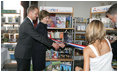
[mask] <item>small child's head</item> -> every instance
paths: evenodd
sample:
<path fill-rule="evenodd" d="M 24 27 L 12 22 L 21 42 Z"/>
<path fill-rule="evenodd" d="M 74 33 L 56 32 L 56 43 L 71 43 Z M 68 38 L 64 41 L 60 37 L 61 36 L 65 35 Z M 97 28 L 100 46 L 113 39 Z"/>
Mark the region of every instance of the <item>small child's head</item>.
<path fill-rule="evenodd" d="M 103 38 L 104 40 L 104 38 L 106 34 L 106 30 L 103 23 L 101 21 L 97 20 L 93 20 L 90 24 L 89 23 L 86 29 L 86 34 L 85 34 L 87 42 L 90 44 L 94 43 L 97 39 L 98 40 L 101 41 Z"/>

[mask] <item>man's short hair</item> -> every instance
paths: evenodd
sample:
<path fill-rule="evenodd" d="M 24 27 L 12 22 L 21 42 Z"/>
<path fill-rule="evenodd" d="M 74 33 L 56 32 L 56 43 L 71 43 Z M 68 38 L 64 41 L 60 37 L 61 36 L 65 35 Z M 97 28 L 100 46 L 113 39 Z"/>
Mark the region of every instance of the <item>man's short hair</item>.
<path fill-rule="evenodd" d="M 28 6 L 27 13 L 27 14 L 31 11 L 35 10 L 33 9 L 38 9 L 38 7 L 34 6 L 30 6 L 29 8 Z"/>
<path fill-rule="evenodd" d="M 112 15 L 117 14 L 117 3 L 115 4 L 113 4 L 106 13 L 106 18 L 108 14 Z"/>

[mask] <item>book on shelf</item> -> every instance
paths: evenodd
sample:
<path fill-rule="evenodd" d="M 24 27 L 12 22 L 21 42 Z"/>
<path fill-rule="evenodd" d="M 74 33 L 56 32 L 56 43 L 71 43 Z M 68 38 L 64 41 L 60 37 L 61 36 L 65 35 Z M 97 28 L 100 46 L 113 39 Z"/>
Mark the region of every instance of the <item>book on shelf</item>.
<path fill-rule="evenodd" d="M 1 17 L 1 22 L 4 23 L 6 22 L 6 17 Z"/>
<path fill-rule="evenodd" d="M 63 39 L 64 35 L 63 37 L 63 32 L 60 32 L 60 38 Z"/>
<path fill-rule="evenodd" d="M 46 62 L 46 70 L 49 71 L 71 71 L 71 63 L 69 62 L 63 62 L 57 61 L 53 61 L 51 62 Z"/>
<path fill-rule="evenodd" d="M 46 62 L 46 70 L 49 71 L 60 71 L 60 66 L 61 62 L 59 61 L 54 61 L 50 62 Z"/>
<path fill-rule="evenodd" d="M 16 42 L 16 39 L 15 39 L 13 34 L 10 34 L 9 42 Z"/>
<path fill-rule="evenodd" d="M 81 30 L 81 26 L 79 25 L 77 25 L 77 31 L 80 31 Z"/>
<path fill-rule="evenodd" d="M 66 17 L 64 16 L 59 16 L 57 17 L 56 18 L 56 24 L 57 28 L 66 28 Z"/>
<path fill-rule="evenodd" d="M 3 37 L 3 42 L 17 42 L 19 36 L 18 33 L 3 33 L 2 37 L 3 35 L 2 39 Z M 10 31 L 12 30 L 7 30 Z"/>
<path fill-rule="evenodd" d="M 13 19 L 13 17 L 8 17 L 8 22 L 11 23 L 12 23 Z"/>
<path fill-rule="evenodd" d="M 60 64 L 60 71 L 71 71 L 71 63 L 69 62 L 62 62 L 64 63 Z"/>
<path fill-rule="evenodd" d="M 76 40 L 85 40 L 85 34 L 76 34 Z"/>
<path fill-rule="evenodd" d="M 46 53 L 46 58 L 51 59 L 52 57 L 52 55 L 51 50 L 47 50 Z"/>
<path fill-rule="evenodd" d="M 56 17 L 54 16 L 50 16 L 50 23 L 49 21 L 48 27 L 52 28 L 55 27 L 56 27 Z"/>
<path fill-rule="evenodd" d="M 61 47 L 58 51 L 54 51 L 53 49 L 49 50 L 46 51 L 46 58 L 49 59 L 71 59 L 72 57 L 72 49 L 70 48 L 64 48 L 62 51 Z"/>
<path fill-rule="evenodd" d="M 64 38 L 63 34 L 64 36 L 63 32 L 60 32 L 56 31 L 58 32 L 54 32 L 50 31 L 52 32 L 48 32 L 48 36 L 49 38 L 53 38 L 57 40 L 63 40 L 63 36 Z"/>
<path fill-rule="evenodd" d="M 58 59 L 58 51 L 53 51 L 52 49 L 52 59 Z"/>
<path fill-rule="evenodd" d="M 81 25 L 81 31 L 85 31 L 86 30 L 85 25 Z"/>
<path fill-rule="evenodd" d="M 58 51 L 54 51 L 52 48 L 51 50 L 47 50 L 46 53 L 46 58 L 51 59 L 57 59 L 58 57 Z"/>
<path fill-rule="evenodd" d="M 19 19 L 19 17 L 15 17 L 15 21 L 16 23 L 19 22 L 20 17 Z"/>
<path fill-rule="evenodd" d="M 64 34 L 64 42 L 71 43 L 72 43 L 73 39 L 72 34 L 71 34 L 67 32 L 65 33 Z"/>
<path fill-rule="evenodd" d="M 50 16 L 50 19 L 48 25 L 49 28 L 72 28 L 72 16 L 59 16 L 61 15 L 57 16 L 54 15 Z"/>
<path fill-rule="evenodd" d="M 48 71 L 52 71 L 52 66 L 51 62 L 46 62 L 46 69 L 44 70 Z"/>
<path fill-rule="evenodd" d="M 66 16 L 66 28 L 72 28 L 72 16 L 68 16 L 67 18 Z"/>
<path fill-rule="evenodd" d="M 9 52 L 10 51 L 14 51 L 16 46 L 16 43 L 3 43 L 2 46 L 3 48 L 7 48 Z"/>
<path fill-rule="evenodd" d="M 54 33 L 54 37 L 56 38 L 60 38 L 60 31 L 59 33 L 58 31 Z"/>

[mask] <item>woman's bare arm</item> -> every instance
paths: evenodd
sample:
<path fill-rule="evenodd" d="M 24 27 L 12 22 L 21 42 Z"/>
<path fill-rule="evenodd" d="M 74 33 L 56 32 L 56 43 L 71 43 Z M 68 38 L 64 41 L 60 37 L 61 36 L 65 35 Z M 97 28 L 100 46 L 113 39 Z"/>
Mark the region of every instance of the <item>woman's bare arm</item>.
<path fill-rule="evenodd" d="M 84 60 L 84 71 L 89 71 L 90 59 L 89 53 L 90 53 L 89 47 L 85 47 L 87 48 L 84 48 L 83 52 Z"/>

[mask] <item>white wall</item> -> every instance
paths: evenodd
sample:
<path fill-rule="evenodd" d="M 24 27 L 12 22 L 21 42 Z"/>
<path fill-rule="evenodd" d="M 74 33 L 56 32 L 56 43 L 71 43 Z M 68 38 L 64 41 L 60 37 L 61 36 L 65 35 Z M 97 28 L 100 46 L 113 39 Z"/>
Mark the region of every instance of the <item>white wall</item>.
<path fill-rule="evenodd" d="M 47 6 L 60 7 L 73 7 L 74 9 L 74 17 L 80 17 L 89 18 L 90 16 L 90 8 L 93 7 L 105 5 L 117 3 L 116 1 L 101 1 L 103 2 L 99 1 L 39 1 L 38 6 Z"/>

